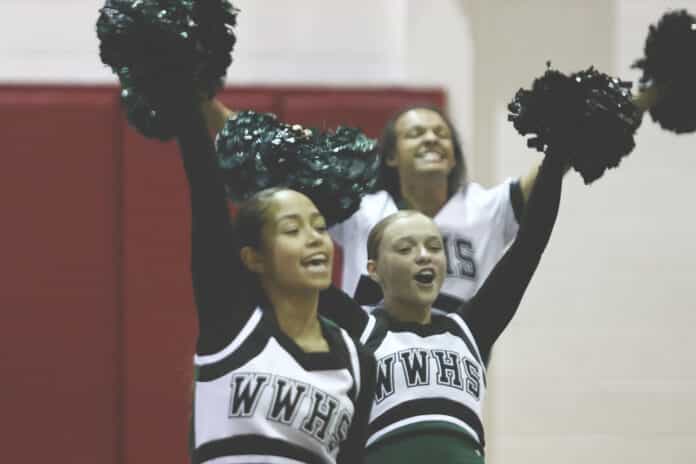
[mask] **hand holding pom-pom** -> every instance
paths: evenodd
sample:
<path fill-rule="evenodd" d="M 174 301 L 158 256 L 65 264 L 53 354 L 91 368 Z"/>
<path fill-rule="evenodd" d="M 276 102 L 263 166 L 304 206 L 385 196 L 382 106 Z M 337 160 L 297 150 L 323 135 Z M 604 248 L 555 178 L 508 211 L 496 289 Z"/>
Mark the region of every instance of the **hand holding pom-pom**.
<path fill-rule="evenodd" d="M 379 163 L 375 142 L 356 129 L 340 127 L 334 132 L 321 132 L 279 122 L 273 114 L 245 111 L 229 119 L 218 135 L 216 142 L 216 149 L 220 166 L 229 197 L 236 201 L 243 201 L 259 191 L 271 187 L 287 187 L 304 193 L 316 204 L 330 226 L 349 218 L 359 207 L 362 196 L 372 190 L 376 182 Z"/>
<path fill-rule="evenodd" d="M 652 119 L 665 129 L 677 133 L 696 132 L 696 58 L 696 19 L 684 10 L 668 12 L 659 20 L 658 24 L 650 26 L 644 49 L 645 56 L 634 63 L 633 67 L 642 69 L 643 74 L 640 80 L 640 91 L 650 97 L 650 101 L 642 105 L 650 112 Z"/>
<path fill-rule="evenodd" d="M 590 69 L 569 76 L 554 70 L 547 70 L 543 76 L 535 80 L 531 90 L 519 90 L 508 107 L 510 111 L 509 119 L 520 134 L 534 136 L 528 140 L 528 145 L 551 156 L 562 156 L 580 173 L 587 185 L 602 176 L 605 170 L 617 166 L 622 158 L 632 151 L 635 145 L 633 137 L 641 121 L 641 111 L 631 102 L 630 84 Z"/>
<path fill-rule="evenodd" d="M 177 104 L 181 98 L 192 100 L 199 96 L 212 97 L 222 85 L 222 80 L 231 61 L 231 52 L 236 40 L 233 31 L 236 21 L 237 10 L 226 0 L 107 0 L 100 13 L 97 23 L 97 33 L 100 40 L 100 55 L 103 62 L 110 66 L 122 85 L 121 98 L 131 124 L 146 136 L 165 140 L 177 134 L 173 125 L 178 109 L 189 106 Z"/>

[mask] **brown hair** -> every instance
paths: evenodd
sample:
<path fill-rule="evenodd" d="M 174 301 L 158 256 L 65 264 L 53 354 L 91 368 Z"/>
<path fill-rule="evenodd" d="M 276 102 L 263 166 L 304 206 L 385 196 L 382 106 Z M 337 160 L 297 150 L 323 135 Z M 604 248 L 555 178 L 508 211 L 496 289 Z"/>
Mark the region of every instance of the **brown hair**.
<path fill-rule="evenodd" d="M 387 216 L 378 222 L 370 231 L 367 242 L 367 254 L 369 260 L 376 260 L 378 256 L 379 247 L 382 241 L 385 231 L 391 224 L 400 219 L 423 214 L 415 210 L 401 210 Z"/>

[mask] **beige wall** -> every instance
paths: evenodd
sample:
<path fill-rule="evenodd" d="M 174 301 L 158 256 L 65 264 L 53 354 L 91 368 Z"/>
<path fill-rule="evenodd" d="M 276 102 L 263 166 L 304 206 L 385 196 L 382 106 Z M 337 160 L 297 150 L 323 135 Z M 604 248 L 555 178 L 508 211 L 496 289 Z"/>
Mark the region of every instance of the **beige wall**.
<path fill-rule="evenodd" d="M 691 180 L 696 170 L 696 135 L 677 136 L 661 131 L 647 117 L 638 133 L 638 147 L 623 164 L 590 187 L 584 187 L 575 173 L 568 175 L 558 226 L 517 317 L 495 351 L 488 421 L 489 463 L 684 463 L 696 461 L 696 375 L 691 372 L 696 356 L 696 338 L 690 332 L 696 324 L 696 301 L 690 290 L 696 279 L 696 227 Z M 635 79 L 637 75 L 626 68 L 640 54 L 648 23 L 657 19 L 667 6 L 686 6 L 696 13 L 696 0 L 674 3 L 661 0 L 339 0 L 237 0 L 241 9 L 238 48 L 228 81 L 244 83 L 322 83 L 344 85 L 443 85 L 449 92 L 452 113 L 465 138 L 473 177 L 487 184 L 524 172 L 538 159 L 505 119 L 505 106 L 519 87 L 526 87 L 543 72 L 546 59 L 562 71 L 571 72 L 594 64 L 601 70 Z M 114 82 L 97 60 L 94 22 L 101 0 L 1 0 L 0 28 L 8 38 L 0 43 L 0 82 L 35 81 Z"/>
<path fill-rule="evenodd" d="M 691 368 L 696 360 L 696 342 L 691 332 L 696 320 L 696 300 L 693 296 L 696 224 L 691 177 L 696 165 L 696 135 L 677 136 L 660 130 L 647 116 L 639 132 L 635 151 L 617 169 L 587 188 L 574 172 L 567 177 L 560 215 L 551 243 L 519 313 L 495 351 L 488 422 L 490 463 L 653 463 L 683 463 L 696 461 L 696 377 Z M 658 18 L 667 6 L 666 1 L 617 1 L 558 1 L 506 2 L 479 3 L 479 18 L 496 19 L 498 30 L 507 30 L 509 35 L 492 33 L 483 23 L 483 32 L 476 36 L 476 53 L 498 58 L 492 63 L 476 59 L 477 122 L 488 121 L 477 133 L 477 152 L 487 154 L 488 170 L 481 173 L 494 179 L 525 170 L 537 155 L 523 146 L 519 137 L 505 119 L 504 106 L 516 86 L 529 84 L 543 70 L 543 61 L 550 58 L 559 70 L 576 71 L 593 63 L 601 70 L 636 80 L 638 73 L 627 68 L 641 53 L 648 24 Z M 491 86 L 488 69 L 499 76 Z M 696 12 L 696 1 L 681 3 Z"/>

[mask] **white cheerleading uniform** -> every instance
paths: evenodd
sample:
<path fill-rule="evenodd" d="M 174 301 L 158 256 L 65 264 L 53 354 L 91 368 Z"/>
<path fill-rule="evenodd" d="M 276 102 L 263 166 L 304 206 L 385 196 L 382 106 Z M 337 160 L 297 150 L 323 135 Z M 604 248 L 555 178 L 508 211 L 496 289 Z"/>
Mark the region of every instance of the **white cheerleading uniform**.
<path fill-rule="evenodd" d="M 335 462 L 339 445 L 347 439 L 361 385 L 360 364 L 357 348 L 351 338 L 342 329 L 334 342 L 346 351 L 346 360 L 328 353 L 302 353 L 289 339 L 279 332 L 271 317 L 260 309 L 256 309 L 237 337 L 217 353 L 195 356 L 196 376 L 194 399 L 195 408 L 193 420 L 194 434 L 195 462 L 235 463 L 266 462 L 272 457 L 275 462 Z"/>
<path fill-rule="evenodd" d="M 377 365 L 377 379 L 367 441 L 368 448 L 388 434 L 392 436 L 406 426 L 427 425 L 447 424 L 465 434 L 482 449 L 485 443 L 482 422 L 482 405 L 485 394 L 485 368 L 475 340 L 468 327 L 458 314 L 434 315 L 429 325 L 399 323 L 389 318 L 385 310 L 374 310 L 360 340 L 375 354 Z"/>
<path fill-rule="evenodd" d="M 453 297 L 457 299 L 469 299 L 481 285 L 517 232 L 518 224 L 513 206 L 513 196 L 519 192 L 519 184 L 509 179 L 490 190 L 475 183 L 468 183 L 454 194 L 433 219 L 443 237 L 448 264 L 447 273 L 441 292 L 444 297 Z M 370 230 L 382 219 L 397 211 L 398 207 L 389 193 L 384 190 L 363 197 L 359 210 L 347 220 L 332 227 L 330 233 L 335 242 L 342 248 L 343 256 L 341 271 L 341 288 L 347 293 L 361 299 L 360 291 L 356 294 L 359 285 L 370 285 L 370 281 L 366 279 L 367 241 Z"/>
<path fill-rule="evenodd" d="M 485 367 L 493 345 L 514 315 L 548 242 L 558 211 L 563 171 L 563 162 L 544 160 L 525 211 L 525 215 L 516 237 L 471 299 L 459 302 L 456 308 L 443 314 L 433 312 L 429 323 L 401 322 L 387 308 L 378 307 L 369 314 L 363 310 L 339 311 L 341 299 L 347 297 L 337 291 L 326 294 L 336 303 L 324 305 L 323 314 L 360 339 L 366 348 L 376 356 L 377 377 L 368 431 L 367 456 L 398 450 L 400 441 L 420 437 L 427 441 L 454 434 L 461 436 L 463 440 L 455 440 L 454 448 L 483 452 L 485 441 L 482 420 L 482 406 L 486 390 Z"/>
<path fill-rule="evenodd" d="M 261 290 L 258 279 L 244 268 L 239 255 L 239 238 L 231 225 L 223 185 L 219 180 L 214 151 L 202 119 L 192 119 L 191 125 L 179 139 L 183 160 L 191 191 L 192 225 L 191 271 L 199 325 L 199 333 L 194 361 L 196 371 L 192 420 L 191 461 L 196 464 L 271 463 L 352 464 L 362 462 L 375 375 L 374 359 L 341 328 L 319 316 L 319 322 L 329 350 L 325 352 L 305 352 L 279 328 L 273 309 Z M 332 310 L 363 312 L 355 302 L 345 299 Z M 327 303 L 320 292 L 319 311 Z"/>

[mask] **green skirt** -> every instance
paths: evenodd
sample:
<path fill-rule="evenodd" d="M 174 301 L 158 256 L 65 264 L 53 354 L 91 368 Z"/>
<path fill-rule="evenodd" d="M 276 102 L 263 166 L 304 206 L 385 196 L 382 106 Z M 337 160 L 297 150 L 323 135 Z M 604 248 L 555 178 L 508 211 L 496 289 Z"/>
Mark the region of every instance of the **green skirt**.
<path fill-rule="evenodd" d="M 437 427 L 429 427 L 425 424 L 416 424 L 402 428 L 400 430 L 386 436 L 366 449 L 366 464 L 415 464 L 419 463 L 438 464 L 484 464 L 485 460 L 476 443 L 469 437 L 456 428 L 443 429 L 441 422 Z"/>

